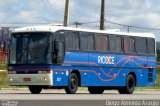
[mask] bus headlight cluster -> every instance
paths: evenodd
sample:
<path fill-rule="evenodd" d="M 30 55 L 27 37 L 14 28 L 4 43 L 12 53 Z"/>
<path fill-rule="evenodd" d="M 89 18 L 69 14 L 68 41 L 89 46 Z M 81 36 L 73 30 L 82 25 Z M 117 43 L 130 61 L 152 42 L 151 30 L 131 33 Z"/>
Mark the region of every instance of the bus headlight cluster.
<path fill-rule="evenodd" d="M 49 71 L 38 71 L 38 74 L 49 74 L 51 72 Z"/>

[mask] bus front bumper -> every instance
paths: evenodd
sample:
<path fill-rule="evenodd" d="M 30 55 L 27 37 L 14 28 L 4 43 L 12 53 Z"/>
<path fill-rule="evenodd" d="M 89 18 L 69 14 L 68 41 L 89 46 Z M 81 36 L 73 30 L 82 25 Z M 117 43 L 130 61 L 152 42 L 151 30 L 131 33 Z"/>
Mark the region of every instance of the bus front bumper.
<path fill-rule="evenodd" d="M 9 81 L 9 85 L 22 86 L 36 85 L 45 86 L 52 86 L 53 84 L 53 80 L 52 76 L 53 78 L 52 74 L 8 74 Z"/>

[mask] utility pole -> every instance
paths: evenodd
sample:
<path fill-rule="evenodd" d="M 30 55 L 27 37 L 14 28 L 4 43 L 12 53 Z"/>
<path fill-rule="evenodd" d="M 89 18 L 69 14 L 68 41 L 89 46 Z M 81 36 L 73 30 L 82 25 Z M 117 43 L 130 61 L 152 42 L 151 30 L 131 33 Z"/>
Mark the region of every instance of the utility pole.
<path fill-rule="evenodd" d="M 69 0 L 66 0 L 65 6 L 64 19 L 64 24 L 63 24 L 66 28 L 68 23 L 68 19 L 69 7 Z"/>
<path fill-rule="evenodd" d="M 104 20 L 105 16 L 104 18 L 105 10 L 105 0 L 101 0 L 101 10 L 100 23 L 100 30 L 104 30 L 104 24 L 105 18 Z"/>

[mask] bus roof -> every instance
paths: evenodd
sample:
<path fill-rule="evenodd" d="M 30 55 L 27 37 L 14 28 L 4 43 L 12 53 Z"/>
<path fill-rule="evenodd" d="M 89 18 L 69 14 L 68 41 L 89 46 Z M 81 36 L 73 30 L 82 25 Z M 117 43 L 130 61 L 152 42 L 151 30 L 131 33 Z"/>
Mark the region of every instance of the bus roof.
<path fill-rule="evenodd" d="M 104 34 L 108 34 L 123 35 L 131 36 L 144 37 L 155 38 L 155 35 L 152 33 L 133 33 L 121 32 L 118 30 L 117 29 L 105 30 L 101 31 L 103 30 L 86 29 L 79 28 L 65 27 L 61 26 L 45 25 L 41 25 L 37 26 L 33 26 L 18 28 L 13 31 L 13 33 L 28 32 L 55 32 L 59 30 L 68 30 L 77 31 L 88 32 L 99 33 Z"/>

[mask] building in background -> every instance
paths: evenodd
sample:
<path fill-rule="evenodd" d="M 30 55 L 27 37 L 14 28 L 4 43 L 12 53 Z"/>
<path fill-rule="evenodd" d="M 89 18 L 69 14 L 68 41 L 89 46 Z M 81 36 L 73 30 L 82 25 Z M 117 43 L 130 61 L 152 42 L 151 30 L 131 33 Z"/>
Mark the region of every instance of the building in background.
<path fill-rule="evenodd" d="M 0 62 L 4 62 L 2 61 L 6 62 L 7 58 L 7 54 L 9 47 L 9 36 L 10 34 L 9 27 L 2 27 L 0 31 Z"/>

